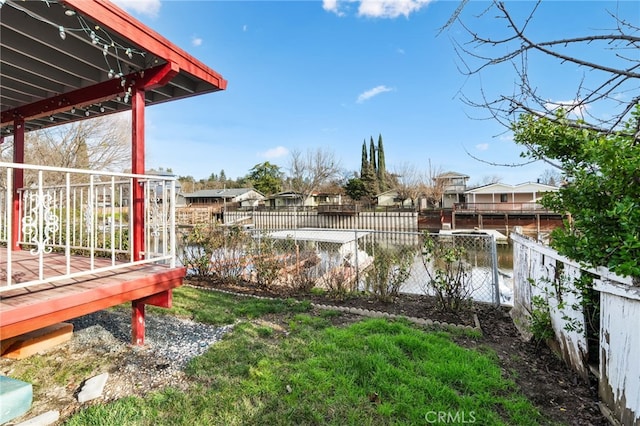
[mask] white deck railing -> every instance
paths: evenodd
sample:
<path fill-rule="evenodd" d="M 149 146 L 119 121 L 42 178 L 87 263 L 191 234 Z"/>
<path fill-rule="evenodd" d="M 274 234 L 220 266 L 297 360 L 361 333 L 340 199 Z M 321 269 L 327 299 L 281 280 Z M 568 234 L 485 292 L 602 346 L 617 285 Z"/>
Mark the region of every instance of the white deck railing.
<path fill-rule="evenodd" d="M 165 263 L 175 267 L 175 177 L 92 171 L 0 162 L 0 292 L 10 289 L 83 276 L 103 271 L 129 267 L 136 264 L 151 263 Z M 12 230 L 15 213 L 13 205 L 14 198 L 12 189 L 17 171 L 23 171 L 25 187 L 18 190 L 19 207 L 18 212 L 21 231 L 18 240 L 22 253 L 27 252 L 37 260 L 38 267 L 37 278 L 19 281 L 14 278 L 17 266 L 15 260 L 18 256 L 11 250 Z M 130 208 L 133 204 L 133 184 L 143 185 L 144 199 L 144 251 L 139 258 L 144 260 L 135 260 L 133 223 L 130 216 Z M 51 253 L 64 256 L 66 261 L 65 271 L 53 273 L 46 261 L 52 257 Z M 72 258 L 83 256 L 89 259 L 88 266 L 83 271 L 72 265 Z"/>

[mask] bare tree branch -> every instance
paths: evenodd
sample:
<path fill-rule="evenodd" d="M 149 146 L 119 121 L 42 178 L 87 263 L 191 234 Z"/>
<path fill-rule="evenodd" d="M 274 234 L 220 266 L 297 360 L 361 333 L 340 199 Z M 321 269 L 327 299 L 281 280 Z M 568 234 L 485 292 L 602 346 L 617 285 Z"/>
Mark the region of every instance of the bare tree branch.
<path fill-rule="evenodd" d="M 637 15 L 628 19 L 621 15 L 620 8 L 613 12 L 603 8 L 603 14 L 611 19 L 612 28 L 593 30 L 590 34 L 546 40 L 539 40 L 529 34 L 535 34 L 536 13 L 551 3 L 538 1 L 529 12 L 519 18 L 510 10 L 515 4 L 494 0 L 489 8 L 484 9 L 479 15 L 464 17 L 463 12 L 472 4 L 463 0 L 442 29 L 462 28 L 467 40 L 452 39 L 455 53 L 458 59 L 458 69 L 464 75 L 481 79 L 483 72 L 505 72 L 498 66 L 509 65 L 514 79 L 514 87 L 512 93 L 489 94 L 481 87 L 479 95 L 460 94 L 460 98 L 466 105 L 483 110 L 489 114 L 484 118 L 493 119 L 509 130 L 521 114 L 525 113 L 553 120 L 558 107 L 580 118 L 570 125 L 606 134 L 619 131 L 633 109 L 640 101 L 640 25 Z M 565 101 L 552 101 L 562 95 L 552 93 L 544 95 L 530 74 L 534 53 L 538 57 L 555 60 L 560 66 L 571 65 L 584 69 L 583 78 L 567 82 L 575 86 L 574 99 Z M 490 19 L 492 11 L 498 14 L 494 17 L 500 24 L 493 29 L 495 36 L 474 31 L 472 23 L 478 19 Z M 590 112 L 594 107 L 602 103 L 608 112 L 607 116 Z"/>
<path fill-rule="evenodd" d="M 320 148 L 315 150 L 309 150 L 304 154 L 299 150 L 295 149 L 291 151 L 289 165 L 289 183 L 290 189 L 300 194 L 303 202 L 323 185 L 328 183 L 333 179 L 339 176 L 341 166 L 334 153 Z"/>
<path fill-rule="evenodd" d="M 107 170 L 121 172 L 129 168 L 131 155 L 129 125 L 126 120 L 115 116 L 97 118 L 75 122 L 70 124 L 27 133 L 25 137 L 25 162 L 57 167 L 97 170 Z M 0 161 L 13 161 L 13 140 L 11 139 L 0 145 Z M 25 185 L 30 184 L 31 174 L 25 173 Z M 54 182 L 54 178 L 49 176 L 49 183 Z"/>

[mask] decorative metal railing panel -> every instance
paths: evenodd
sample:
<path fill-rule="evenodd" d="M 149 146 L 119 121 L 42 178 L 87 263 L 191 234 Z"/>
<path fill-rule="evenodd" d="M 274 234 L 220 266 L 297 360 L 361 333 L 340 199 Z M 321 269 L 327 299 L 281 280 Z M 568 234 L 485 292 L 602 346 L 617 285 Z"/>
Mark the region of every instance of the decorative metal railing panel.
<path fill-rule="evenodd" d="M 170 176 L 142 175 L 59 168 L 8 163 L 0 163 L 0 291 L 91 274 L 101 270 L 119 269 L 142 263 L 161 262 L 175 266 L 174 246 L 175 242 L 175 178 Z M 19 248 L 38 258 L 38 279 L 23 280 L 13 260 L 11 245 L 14 240 Z M 132 218 L 133 208 L 134 184 L 142 186 L 144 197 L 144 217 L 140 224 L 136 224 Z M 144 250 L 139 260 L 133 253 L 134 226 L 143 226 Z M 80 271 L 71 267 L 73 259 L 76 255 L 90 259 L 88 269 Z M 50 268 L 46 263 L 55 257 L 65 257 L 66 266 L 61 273 L 59 268 Z M 15 193 L 12 188 L 16 171 L 22 171 L 24 186 Z M 109 259 L 108 266 L 102 260 L 97 267 L 95 259 Z"/>
<path fill-rule="evenodd" d="M 54 201 L 51 194 L 40 191 L 33 191 L 24 194 L 24 200 L 22 204 L 30 207 L 25 210 L 25 214 L 22 218 L 22 231 L 24 240 L 27 244 L 36 246 L 30 252 L 34 255 L 42 253 L 49 253 L 53 250 L 51 244 L 55 234 L 58 230 L 60 221 L 54 210 Z"/>

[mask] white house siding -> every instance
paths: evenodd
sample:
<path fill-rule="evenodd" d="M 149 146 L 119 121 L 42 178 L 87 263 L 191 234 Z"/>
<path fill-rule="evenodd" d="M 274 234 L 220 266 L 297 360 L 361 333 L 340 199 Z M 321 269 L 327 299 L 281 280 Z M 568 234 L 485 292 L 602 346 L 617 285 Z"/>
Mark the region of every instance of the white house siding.
<path fill-rule="evenodd" d="M 392 193 L 388 193 L 380 194 L 377 198 L 377 204 L 380 206 L 392 206 L 396 204 L 398 204 L 394 201 L 397 196 L 397 192 L 390 192 Z"/>
<path fill-rule="evenodd" d="M 252 190 L 237 196 L 233 201 L 239 203 L 243 206 L 258 206 L 260 201 L 264 200 L 265 198 L 263 195 L 255 191 Z"/>
<path fill-rule="evenodd" d="M 495 204 L 495 209 L 500 210 L 500 205 L 508 206 L 505 209 L 512 203 L 516 203 L 520 206 L 531 209 L 535 207 L 540 208 L 535 202 L 546 192 L 555 192 L 559 189 L 552 186 L 535 183 L 527 183 L 514 186 L 500 183 L 496 183 L 466 191 L 466 201 L 469 203 L 481 204 L 486 203 Z M 501 195 L 506 195 L 506 201 L 501 201 Z"/>

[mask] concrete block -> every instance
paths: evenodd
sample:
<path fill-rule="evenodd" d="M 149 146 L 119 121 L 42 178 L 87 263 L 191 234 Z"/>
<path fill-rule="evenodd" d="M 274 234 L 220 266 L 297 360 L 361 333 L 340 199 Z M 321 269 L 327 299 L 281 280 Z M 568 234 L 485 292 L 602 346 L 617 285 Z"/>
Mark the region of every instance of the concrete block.
<path fill-rule="evenodd" d="M 55 410 L 51 410 L 32 418 L 20 423 L 14 426 L 46 426 L 51 425 L 58 421 L 60 416 L 59 411 Z"/>
<path fill-rule="evenodd" d="M 27 412 L 31 406 L 33 398 L 33 394 L 32 385 L 6 376 L 0 376 L 0 424 L 3 424 Z"/>
<path fill-rule="evenodd" d="M 83 403 L 97 398 L 102 396 L 103 390 L 109 375 L 108 373 L 103 373 L 99 375 L 91 378 L 87 380 L 79 393 L 77 397 L 79 403 Z"/>

